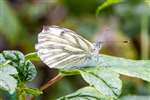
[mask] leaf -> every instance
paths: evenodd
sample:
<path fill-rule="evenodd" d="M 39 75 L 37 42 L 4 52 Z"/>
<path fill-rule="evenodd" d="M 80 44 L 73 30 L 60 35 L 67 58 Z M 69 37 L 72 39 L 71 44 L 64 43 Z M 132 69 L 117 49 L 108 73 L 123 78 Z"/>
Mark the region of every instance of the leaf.
<path fill-rule="evenodd" d="M 2 67 L 10 63 L 10 60 L 9 60 L 5 61 L 5 62 L 0 64 L 0 67 Z"/>
<path fill-rule="evenodd" d="M 27 60 L 26 61 L 24 56 L 21 52 L 17 51 L 13 51 L 13 50 L 11 51 L 3 51 L 2 53 L 4 57 L 6 60 L 10 60 L 10 62 L 11 60 L 10 65 L 14 66 L 17 70 L 18 71 L 19 79 L 20 80 L 23 82 L 30 81 L 34 79 L 37 73 L 35 66 L 30 62 L 32 61 Z"/>
<path fill-rule="evenodd" d="M 121 2 L 121 0 L 105 0 L 107 1 L 102 4 L 103 5 L 98 6 L 98 8 L 96 10 L 96 15 L 98 15 L 100 11 L 107 7 L 111 5 L 116 4 Z"/>
<path fill-rule="evenodd" d="M 9 75 L 13 75 L 17 73 L 17 71 L 13 66 L 6 64 L 8 65 L 3 66 L 5 67 L 0 67 L 0 73 L 8 74 Z"/>
<path fill-rule="evenodd" d="M 22 63 L 20 63 L 20 69 L 19 67 L 20 72 L 22 75 L 19 76 L 22 76 L 23 74 L 23 78 L 25 81 L 30 81 L 34 79 L 37 73 L 36 69 L 34 65 L 33 63 L 32 65 L 32 62 L 28 60 L 26 60 Z"/>
<path fill-rule="evenodd" d="M 2 64 L 6 62 L 6 60 L 2 54 L 0 52 L 0 64 Z"/>
<path fill-rule="evenodd" d="M 37 54 L 36 52 L 32 52 L 34 53 L 30 53 L 25 56 L 26 61 L 27 60 L 36 61 L 40 61 L 40 59 Z"/>
<path fill-rule="evenodd" d="M 20 51 L 8 50 L 7 51 L 3 51 L 3 57 L 4 55 L 5 59 L 10 60 L 16 62 L 20 62 L 21 63 L 25 60 L 24 56 Z"/>
<path fill-rule="evenodd" d="M 12 76 L 10 75 L 14 75 L 17 74 L 17 70 L 12 66 L 8 65 L 4 65 L 6 66 L 0 67 L 0 88 L 7 91 L 11 94 L 14 93 L 15 90 L 17 86 L 17 80 Z"/>
<path fill-rule="evenodd" d="M 91 87 L 85 87 L 81 89 L 80 89 L 74 93 L 70 94 L 66 96 L 64 96 L 60 98 L 56 99 L 59 100 L 113 100 L 113 98 L 107 97 L 98 92 L 95 88 Z"/>
<path fill-rule="evenodd" d="M 104 55 L 101 54 L 97 59 L 99 59 L 94 63 L 97 63 L 97 66 L 100 67 L 104 67 L 109 69 L 115 72 L 125 75 L 133 77 L 141 78 L 142 79 L 150 82 L 150 60 L 135 60 L 127 59 L 116 57 Z"/>
<path fill-rule="evenodd" d="M 6 60 L 2 54 L 0 52 L 0 67 L 4 67 L 6 65 L 10 63 L 10 60 Z"/>
<path fill-rule="evenodd" d="M 1 6 L 0 13 L 0 30 L 2 34 L 3 32 L 7 39 L 10 40 L 10 43 L 15 43 L 17 40 L 18 34 L 20 31 L 22 27 L 21 26 L 21 25 L 17 19 L 17 15 L 16 17 L 15 14 L 11 7 L 9 5 L 7 0 L 0 0 L 0 8 Z"/>
<path fill-rule="evenodd" d="M 121 100 L 150 100 L 150 96 L 125 96 L 120 99 Z"/>
<path fill-rule="evenodd" d="M 22 80 L 25 81 L 32 81 L 36 76 L 37 72 L 35 66 L 31 63 L 32 62 L 28 60 L 26 61 L 21 65 L 20 66 L 19 71 L 20 69 L 20 77 L 22 77 Z"/>
<path fill-rule="evenodd" d="M 108 96 L 115 97 L 120 95 L 122 86 L 122 82 L 119 78 L 119 74 L 118 74 L 107 69 L 108 70 L 104 69 L 98 69 L 100 70 L 90 71 L 92 72 L 84 71 L 80 71 L 82 76 L 86 82 L 92 86 L 93 86 L 101 93 L 106 96 Z"/>
<path fill-rule="evenodd" d="M 46 3 L 42 3 L 42 4 L 41 6 L 41 2 L 37 2 L 36 4 L 28 3 L 30 4 L 26 5 L 26 9 L 24 9 L 24 12 L 26 12 L 21 14 L 26 15 L 32 20 L 36 20 L 46 13 L 48 7 L 49 7 L 53 4 L 49 2 L 51 1 L 46 2 L 44 1 Z"/>

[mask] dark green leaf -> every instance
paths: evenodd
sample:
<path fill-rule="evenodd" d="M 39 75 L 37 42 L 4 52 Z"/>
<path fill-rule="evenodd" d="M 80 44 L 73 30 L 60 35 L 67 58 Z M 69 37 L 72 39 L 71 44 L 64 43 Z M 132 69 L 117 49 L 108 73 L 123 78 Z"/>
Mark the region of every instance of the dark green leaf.
<path fill-rule="evenodd" d="M 27 60 L 24 65 L 23 67 L 25 67 L 25 70 L 23 71 L 26 78 L 25 79 L 29 81 L 33 80 L 36 76 L 37 72 L 35 68 L 34 64 L 32 64 L 32 62 L 28 60 Z"/>
<path fill-rule="evenodd" d="M 10 60 L 16 62 L 21 62 L 21 63 L 25 60 L 24 56 L 20 51 L 8 50 L 7 51 L 3 51 L 3 56 L 4 54 L 5 59 Z"/>

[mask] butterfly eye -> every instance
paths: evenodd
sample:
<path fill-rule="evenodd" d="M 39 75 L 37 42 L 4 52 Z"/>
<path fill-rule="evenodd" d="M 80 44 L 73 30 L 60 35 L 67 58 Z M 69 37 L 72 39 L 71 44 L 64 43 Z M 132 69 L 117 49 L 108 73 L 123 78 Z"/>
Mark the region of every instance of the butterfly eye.
<path fill-rule="evenodd" d="M 66 31 L 62 31 L 60 34 L 60 36 L 63 36 L 65 32 Z"/>

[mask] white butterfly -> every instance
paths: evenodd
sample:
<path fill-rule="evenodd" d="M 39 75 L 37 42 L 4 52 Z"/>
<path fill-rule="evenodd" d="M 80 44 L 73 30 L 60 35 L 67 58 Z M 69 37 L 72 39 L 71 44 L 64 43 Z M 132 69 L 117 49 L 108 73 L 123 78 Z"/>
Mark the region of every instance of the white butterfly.
<path fill-rule="evenodd" d="M 95 44 L 93 44 L 79 35 L 74 32 L 74 31 L 64 28 L 62 28 L 58 26 L 46 26 L 48 27 L 44 27 L 41 33 L 39 33 L 38 38 L 38 43 L 36 46 L 37 53 L 38 55 L 44 63 L 46 63 L 50 68 L 67 69 L 73 69 L 82 68 L 82 67 L 95 65 L 94 62 L 91 62 L 92 56 L 97 55 L 98 55 L 99 47 L 100 49 L 99 45 Z"/>

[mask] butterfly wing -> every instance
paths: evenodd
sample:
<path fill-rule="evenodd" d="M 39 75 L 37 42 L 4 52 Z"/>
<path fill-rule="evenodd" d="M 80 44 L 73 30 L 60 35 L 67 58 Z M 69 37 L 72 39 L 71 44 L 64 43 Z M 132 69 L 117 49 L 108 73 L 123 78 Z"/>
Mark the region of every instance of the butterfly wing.
<path fill-rule="evenodd" d="M 50 27 L 45 27 L 41 33 L 39 33 L 38 38 L 38 44 L 36 45 L 36 49 L 39 56 L 43 62 L 47 64 L 50 68 L 67 69 L 76 69 L 76 67 L 79 67 L 84 66 L 85 61 L 87 61 L 87 59 L 91 51 L 93 45 L 87 40 L 82 37 L 74 32 L 74 31 L 64 28 L 63 28 L 56 26 L 48 26 Z"/>

